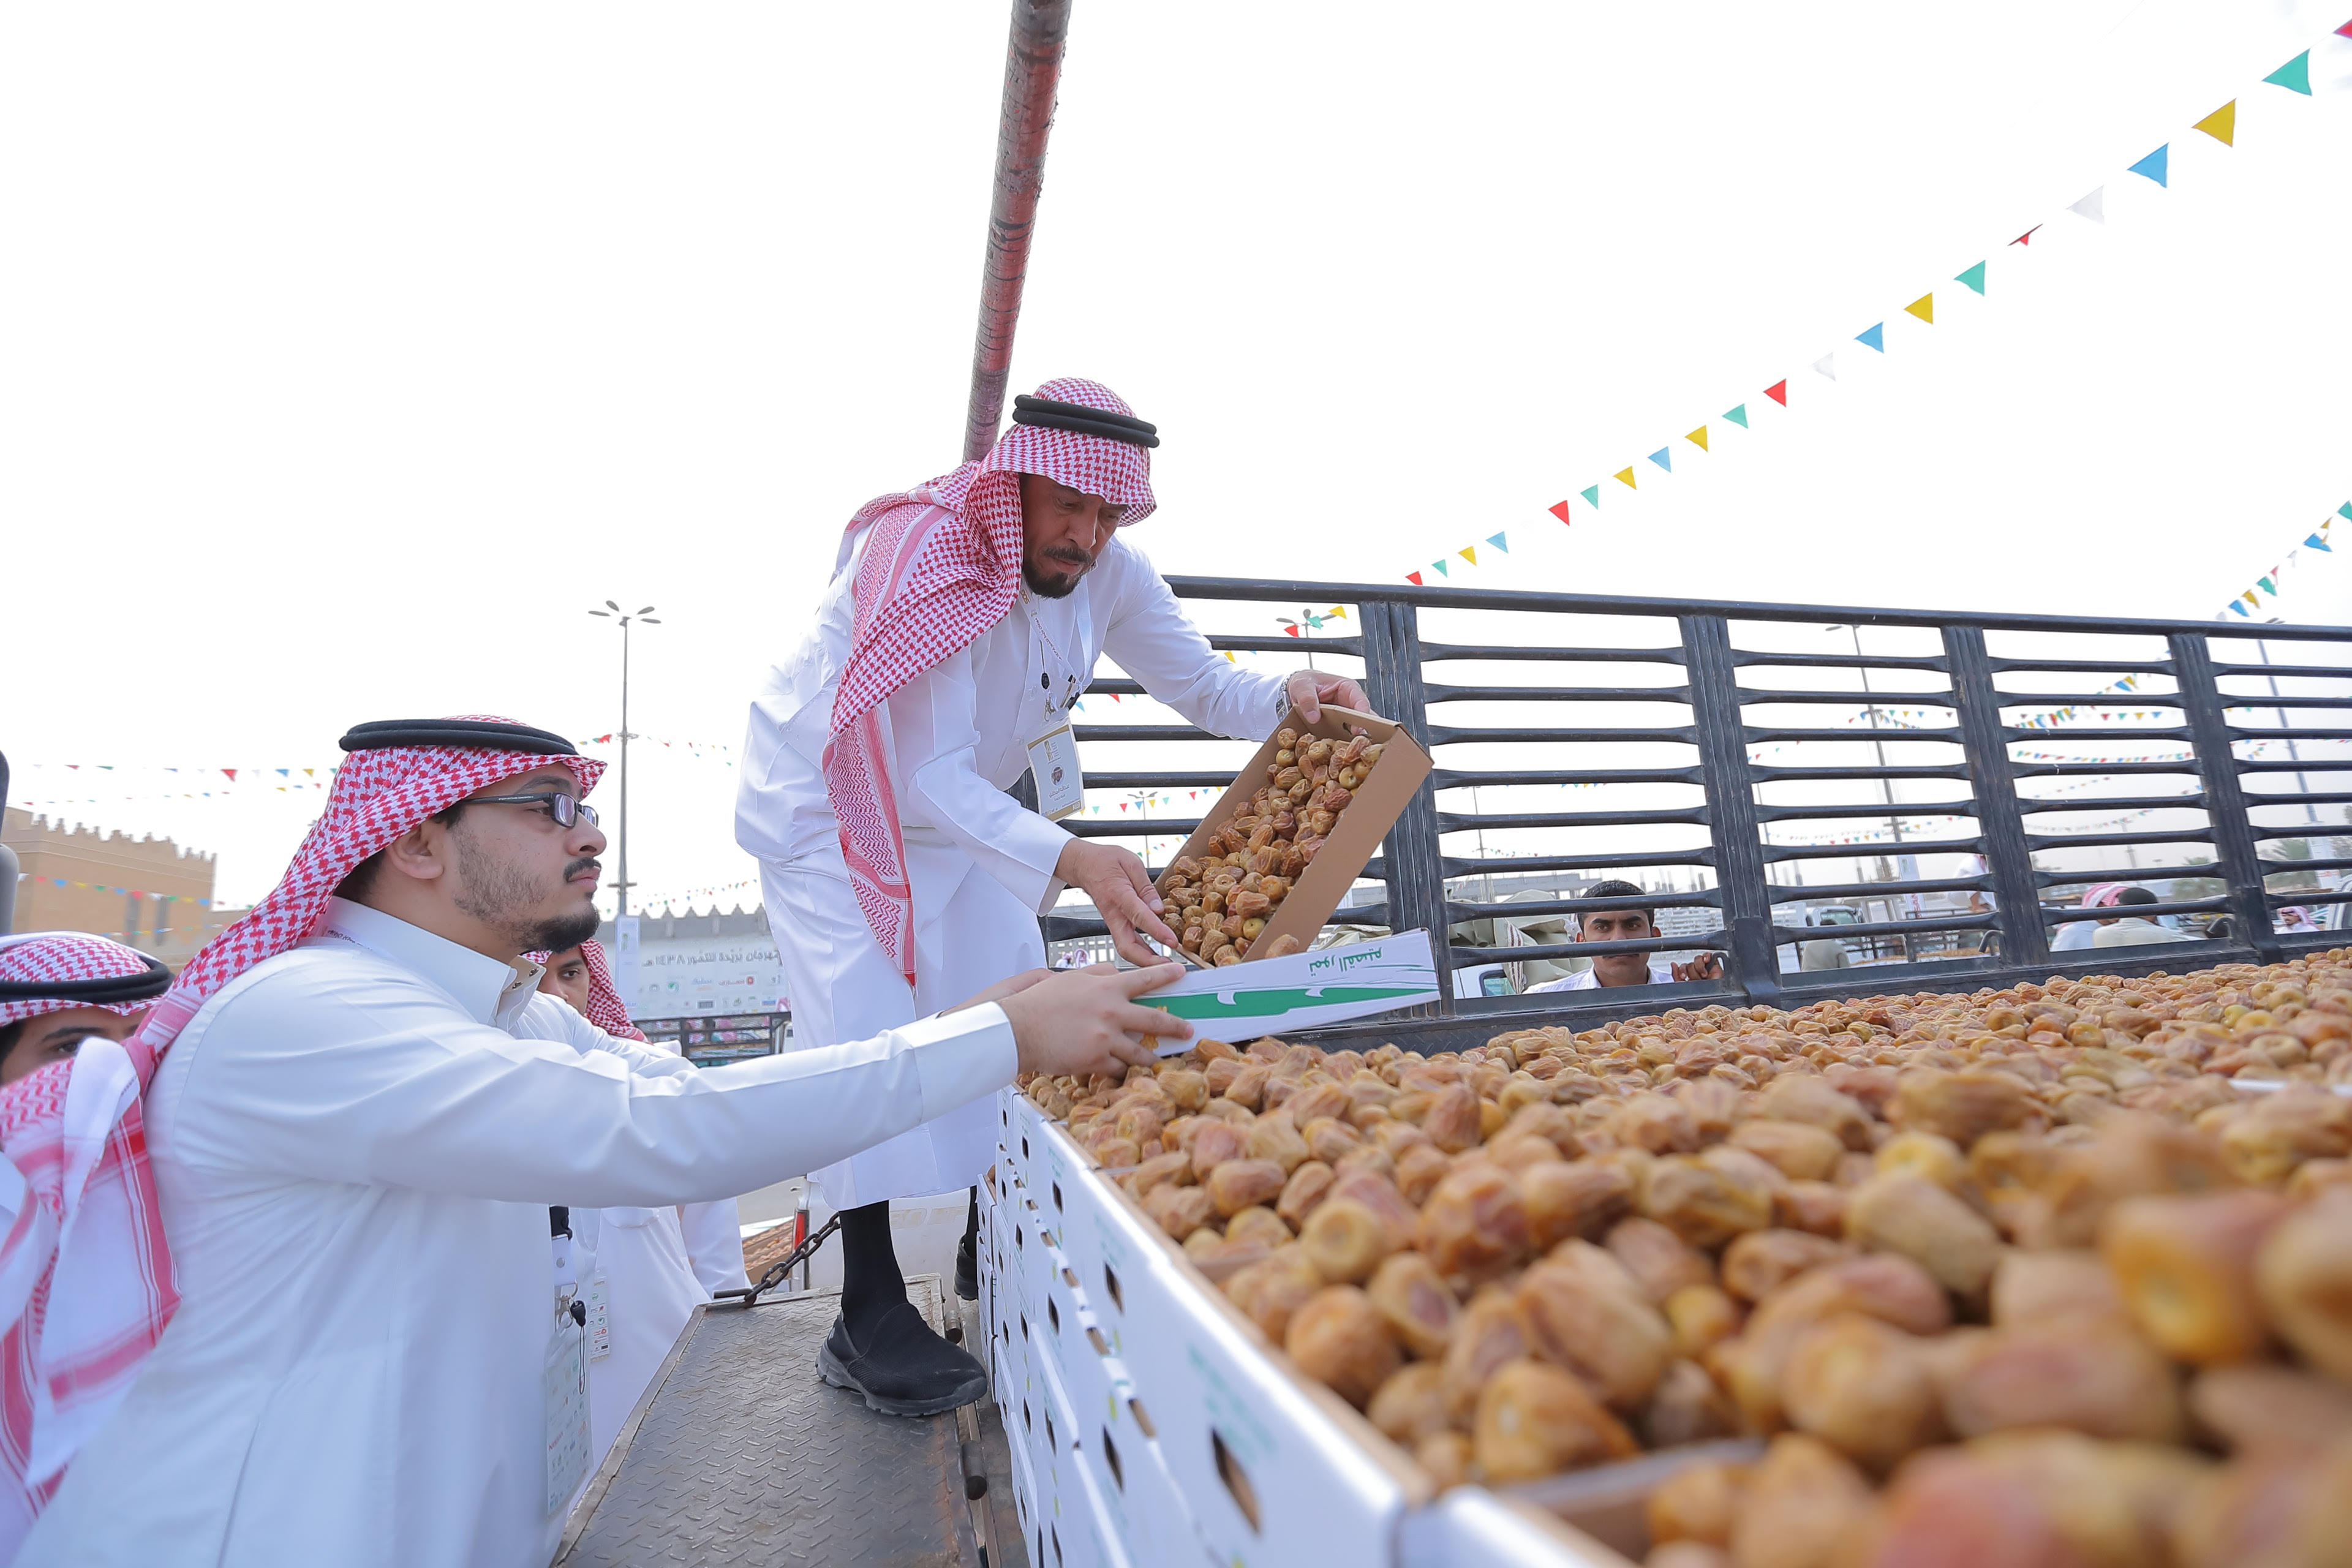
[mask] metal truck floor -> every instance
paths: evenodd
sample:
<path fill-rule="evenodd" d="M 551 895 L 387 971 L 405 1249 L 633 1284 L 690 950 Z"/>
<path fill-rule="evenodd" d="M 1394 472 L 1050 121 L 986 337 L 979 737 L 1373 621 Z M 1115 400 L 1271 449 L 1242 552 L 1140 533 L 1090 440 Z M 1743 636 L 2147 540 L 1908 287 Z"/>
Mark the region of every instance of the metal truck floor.
<path fill-rule="evenodd" d="M 838 1310 L 835 1293 L 769 1299 L 750 1309 L 720 1304 L 698 1310 L 591 1481 L 569 1523 L 556 1558 L 559 1568 L 636 1568 L 640 1565 L 907 1564 L 935 1568 L 1028 1568 L 1011 1500 L 1003 1435 L 991 1400 L 935 1418 L 897 1418 L 868 1411 L 859 1395 L 825 1385 L 815 1372 L 815 1355 Z M 936 1329 L 950 1311 L 973 1339 L 964 1307 L 929 1276 L 909 1279 L 909 1296 Z M 968 1502 L 967 1473 L 989 1479 L 986 1497 Z"/>

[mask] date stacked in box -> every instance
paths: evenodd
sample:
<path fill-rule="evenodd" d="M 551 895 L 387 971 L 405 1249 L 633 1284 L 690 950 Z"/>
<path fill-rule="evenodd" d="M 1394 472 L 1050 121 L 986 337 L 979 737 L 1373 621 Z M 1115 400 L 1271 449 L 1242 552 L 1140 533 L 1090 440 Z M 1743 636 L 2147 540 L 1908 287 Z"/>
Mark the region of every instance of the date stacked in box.
<path fill-rule="evenodd" d="M 1189 1271 L 1165 1238 L 1034 1104 L 1008 1094 L 1006 1165 L 1036 1206 L 1061 1280 L 1083 1313 L 1084 1333 L 1053 1333 L 1050 1310 L 1044 1339 L 1073 1394 L 1108 1494 L 1123 1489 L 1145 1544 L 1133 1549 L 1137 1563 L 1204 1561 L 1223 1564 L 1395 1563 L 1400 1527 L 1408 1510 L 1428 1500 L 1428 1485 L 1339 1401 L 1279 1363 L 1247 1324 Z M 1066 1299 L 1049 1289 L 1046 1300 L 1068 1320 Z M 1091 1377 L 1096 1407 L 1089 1413 L 1080 1383 Z M 1033 1315 L 1031 1345 L 1042 1342 Z"/>
<path fill-rule="evenodd" d="M 1292 713 L 1253 757 L 1185 842 L 1157 885 L 1187 959 L 1206 967 L 1298 952 L 1310 945 L 1431 771 L 1431 758 L 1399 725 L 1373 715 L 1327 705 L 1311 726 Z"/>
<path fill-rule="evenodd" d="M 2324 1562 L 2259 1552 L 2267 1518 L 2297 1541 L 2352 1540 L 2352 963 L 2342 951 L 2276 964 L 1771 1008 L 1682 1008 L 1584 1031 L 1531 1028 L 1436 1057 L 1203 1041 L 1146 1075 L 1030 1085 L 1044 1113 L 1065 1119 L 1073 1158 L 1110 1161 L 1163 1258 L 1288 1352 L 1264 1358 L 1346 1397 L 1441 1481 L 1553 1487 L 1556 1476 L 1717 1437 L 1769 1439 L 1759 1461 L 1715 1458 L 1645 1497 L 1647 1525 L 1691 1562 L 1830 1561 L 1856 1542 L 1873 1568 L 1954 1538 L 1976 1542 L 1950 1560 L 2022 1560 L 1966 1532 L 1990 1521 L 2065 1544 L 2067 1561 Z"/>

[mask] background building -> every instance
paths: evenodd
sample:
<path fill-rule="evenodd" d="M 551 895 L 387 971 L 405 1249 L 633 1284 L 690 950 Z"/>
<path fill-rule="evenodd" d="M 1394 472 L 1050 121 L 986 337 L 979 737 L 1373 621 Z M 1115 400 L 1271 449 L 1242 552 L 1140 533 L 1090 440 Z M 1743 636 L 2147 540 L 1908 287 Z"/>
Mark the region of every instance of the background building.
<path fill-rule="evenodd" d="M 207 852 L 182 848 L 172 840 L 105 832 L 12 808 L 0 818 L 0 840 L 15 851 L 20 863 L 13 924 L 16 931 L 68 930 L 100 934 L 153 955 L 177 970 L 215 932 L 247 911 L 212 909 L 215 858 Z"/>

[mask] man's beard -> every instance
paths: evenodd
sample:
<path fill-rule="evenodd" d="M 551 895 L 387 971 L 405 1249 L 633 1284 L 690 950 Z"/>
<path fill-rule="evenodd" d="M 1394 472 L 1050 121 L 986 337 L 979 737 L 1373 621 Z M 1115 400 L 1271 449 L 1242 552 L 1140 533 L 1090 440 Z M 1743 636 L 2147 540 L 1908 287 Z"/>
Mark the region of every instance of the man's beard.
<path fill-rule="evenodd" d="M 1024 579 L 1031 592 L 1042 597 L 1052 598 L 1066 597 L 1073 592 L 1095 563 L 1093 557 L 1068 558 L 1047 552 L 1044 558 L 1052 564 L 1069 568 L 1069 575 L 1057 579 L 1042 578 L 1025 555 L 1023 563 Z"/>
<path fill-rule="evenodd" d="M 525 912 L 542 901 L 544 896 L 519 868 L 479 855 L 461 829 L 451 832 L 460 885 L 454 900 L 458 910 L 493 928 L 515 944 L 516 952 L 566 951 L 594 936 L 602 921 L 592 903 L 566 914 L 535 919 Z M 564 868 L 563 882 L 585 870 L 601 869 L 601 863 L 591 858 L 573 861 Z"/>

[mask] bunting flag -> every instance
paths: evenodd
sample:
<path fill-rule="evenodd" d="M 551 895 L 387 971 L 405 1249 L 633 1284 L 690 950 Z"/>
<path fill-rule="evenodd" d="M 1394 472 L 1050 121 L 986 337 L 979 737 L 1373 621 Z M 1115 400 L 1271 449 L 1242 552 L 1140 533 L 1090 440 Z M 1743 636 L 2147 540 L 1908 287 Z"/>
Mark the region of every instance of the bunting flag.
<path fill-rule="evenodd" d="M 2305 96 L 2311 96 L 2309 74 L 2310 51 L 2306 50 L 2263 79 L 2266 84 L 2276 85 Z M 2346 27 L 2352 27 L 2352 23 L 2347 23 Z"/>
<path fill-rule="evenodd" d="M 1441 558 L 1431 562 L 1432 567 L 1438 572 L 1441 576 L 1450 575 L 1448 565 L 1445 560 Z"/>
<path fill-rule="evenodd" d="M 1558 518 L 1563 524 L 1570 524 L 1571 521 L 1569 505 L 1566 500 L 1553 504 L 1545 510 Z M 1589 500 L 1593 499 L 1593 492 L 1590 490 L 1584 492 Z M 1597 500 L 1593 502 L 1597 507 Z"/>
<path fill-rule="evenodd" d="M 1499 532 L 1489 537 L 1485 542 L 1500 552 L 1507 553 L 1507 532 Z M 1332 613 L 1336 616 L 1340 613 L 1335 608 Z"/>
<path fill-rule="evenodd" d="M 2216 619 L 2233 615 L 2251 621 L 2253 610 L 2260 608 L 2262 601 L 2256 591 L 2274 598 L 2279 597 L 2278 583 L 2287 569 L 2303 565 L 2302 555 L 2306 551 L 2332 555 L 2334 552 L 2329 535 L 2337 515 L 2352 518 L 2352 501 L 2348 501 L 2322 521 L 2316 531 L 2309 533 L 2302 542 L 2289 549 L 2284 560 L 2266 574 L 2256 577 L 2252 585 L 2233 597 L 2221 610 L 2215 613 Z"/>
<path fill-rule="evenodd" d="M 1475 547 L 1465 547 L 1456 552 L 1474 565 L 1477 563 L 1475 552 Z"/>
<path fill-rule="evenodd" d="M 1407 575 L 1407 581 L 1416 586 L 1425 585 L 1422 572 L 1417 571 Z"/>
<path fill-rule="evenodd" d="M 2306 97 L 2311 96 L 2308 49 L 2264 77 L 2262 81 Z M 2189 127 L 2234 148 L 2238 98 L 2232 98 Z M 2169 141 L 2128 165 L 2127 171 L 2168 190 Z M 2068 210 L 2094 224 L 2105 225 L 2105 184 L 2101 184 L 2068 205 Z M 1977 298 L 1989 295 L 1989 262 L 1979 259 L 1952 277 Z M 1901 308 L 1930 327 L 1936 324 L 1934 294 L 1929 290 Z M 1882 354 L 1886 352 L 1883 319 L 1855 335 L 1853 340 Z M 1811 363 L 1814 371 L 1832 383 L 1838 379 L 1834 351 Z M 1787 378 L 1765 387 L 1764 395 L 1785 409 L 1789 405 Z M 1705 451 L 1712 451 L 1712 436 L 1704 424 L 1683 437 Z M 1721 416 L 1726 424 L 1750 428 L 1745 402 Z M 2037 222 L 2008 242 L 2012 247 L 2026 248 L 2045 225 Z M 1671 445 L 1650 454 L 1650 460 L 1664 472 L 1671 473 Z M 1630 489 L 1636 489 L 1634 468 L 1629 466 L 1614 475 Z M 1597 510 L 1600 486 L 1596 484 L 1579 492 Z M 1566 521 L 1567 503 L 1559 502 L 1549 509 Z M 2352 38 L 2352 21 L 2336 31 Z M 2347 503 L 2344 515 L 2352 519 L 2352 503 Z"/>

